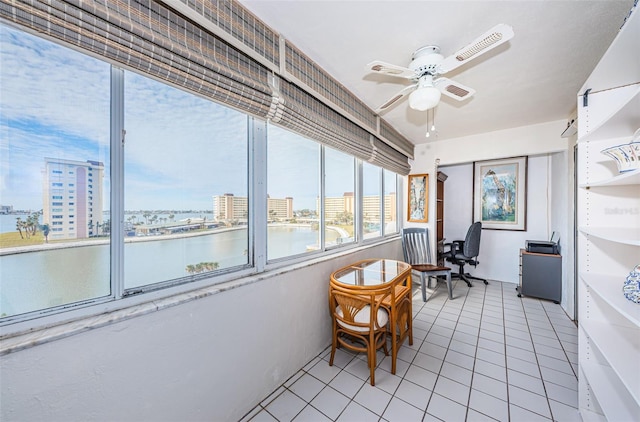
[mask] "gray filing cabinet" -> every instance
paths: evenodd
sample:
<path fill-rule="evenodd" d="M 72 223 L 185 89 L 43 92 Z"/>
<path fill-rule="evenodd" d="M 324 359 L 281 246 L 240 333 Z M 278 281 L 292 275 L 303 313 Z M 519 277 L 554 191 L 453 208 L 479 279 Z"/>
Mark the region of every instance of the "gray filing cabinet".
<path fill-rule="evenodd" d="M 524 249 L 520 249 L 520 276 L 519 285 L 516 290 L 518 291 L 518 297 L 528 296 L 551 300 L 555 303 L 560 303 L 562 292 L 562 262 L 561 255 L 557 254 L 545 254 L 528 252 Z"/>

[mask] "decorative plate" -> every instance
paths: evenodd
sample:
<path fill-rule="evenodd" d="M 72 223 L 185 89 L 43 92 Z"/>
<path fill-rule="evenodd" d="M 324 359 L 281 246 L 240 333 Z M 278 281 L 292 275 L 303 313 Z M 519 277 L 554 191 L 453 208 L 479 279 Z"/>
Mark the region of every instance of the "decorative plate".
<path fill-rule="evenodd" d="M 640 263 L 631 271 L 625 282 L 623 286 L 623 292 L 626 298 L 636 303 L 640 304 Z"/>

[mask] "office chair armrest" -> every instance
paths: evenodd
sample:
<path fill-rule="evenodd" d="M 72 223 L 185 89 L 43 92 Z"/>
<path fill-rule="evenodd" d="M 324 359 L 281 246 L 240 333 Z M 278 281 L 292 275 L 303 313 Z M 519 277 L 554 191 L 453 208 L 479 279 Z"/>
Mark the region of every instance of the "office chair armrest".
<path fill-rule="evenodd" d="M 452 250 L 456 252 L 454 253 L 461 253 L 461 250 L 462 252 L 465 241 L 463 240 L 456 240 L 452 242 Z"/>
<path fill-rule="evenodd" d="M 458 253 L 461 252 L 464 244 L 464 240 L 455 240 L 449 243 L 445 243 L 443 246 L 443 252 L 441 252 L 445 255 L 453 256 Z"/>

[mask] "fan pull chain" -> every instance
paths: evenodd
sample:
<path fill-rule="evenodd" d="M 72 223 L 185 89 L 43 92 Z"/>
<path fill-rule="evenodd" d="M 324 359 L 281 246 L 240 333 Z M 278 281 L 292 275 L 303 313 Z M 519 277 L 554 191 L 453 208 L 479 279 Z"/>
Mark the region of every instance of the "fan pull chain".
<path fill-rule="evenodd" d="M 427 127 L 426 136 L 428 139 L 431 135 L 432 132 L 435 136 L 437 136 L 435 124 L 435 112 L 433 107 L 432 109 L 428 110 L 427 111 Z M 431 111 L 431 121 L 430 123 L 429 114 Z"/>

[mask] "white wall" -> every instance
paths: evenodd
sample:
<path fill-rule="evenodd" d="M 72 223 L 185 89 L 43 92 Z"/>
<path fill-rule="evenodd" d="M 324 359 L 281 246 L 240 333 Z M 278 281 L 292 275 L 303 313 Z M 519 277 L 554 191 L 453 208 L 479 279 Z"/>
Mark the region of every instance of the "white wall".
<path fill-rule="evenodd" d="M 329 276 L 331 272 L 356 260 L 380 257 L 402 259 L 401 243 L 397 240 L 353 253 L 313 264 L 275 276 L 266 275 L 263 280 L 139 317 L 130 319 L 2 356 L 0 364 L 1 394 L 0 421 L 49 420 L 173 421 L 186 420 L 236 421 L 331 343 L 331 328 L 327 297 Z"/>
<path fill-rule="evenodd" d="M 551 157 L 545 156 L 528 157 L 527 169 L 528 173 L 526 231 L 489 230 L 485 229 L 482 232 L 480 252 L 478 259 L 480 263 L 476 268 L 466 267 L 467 271 L 480 277 L 507 282 L 518 283 L 519 275 L 519 251 L 525 244 L 526 240 L 548 240 L 550 236 L 548 229 L 551 211 L 550 207 L 548 169 Z M 443 166 L 439 169 L 449 176 L 445 184 L 445 209 L 444 216 L 446 241 L 463 240 L 470 225 L 473 221 L 473 205 L 472 201 L 473 181 L 473 163 L 453 166 Z"/>
<path fill-rule="evenodd" d="M 559 137 L 566 127 L 566 121 L 562 120 L 445 140 L 417 145 L 411 174 L 430 174 L 429 204 L 435 204 L 436 174 L 440 169 L 449 176 L 445 184 L 445 236 L 447 240 L 463 239 L 472 220 L 472 210 L 473 162 L 478 161 L 523 156 L 528 156 L 527 231 L 511 231 L 483 230 L 479 260 L 481 264 L 475 269 L 471 266 L 470 271 L 478 276 L 501 281 L 517 283 L 519 274 L 519 249 L 524 246 L 526 240 L 549 240 L 552 230 L 560 231 L 563 241 L 563 296 L 562 307 L 573 317 L 573 248 L 567 247 L 573 222 L 572 194 L 573 190 L 573 164 L 570 141 Z M 429 205 L 429 221 L 426 225 L 433 233 L 435 217 L 435 206 Z M 406 226 L 417 226 L 422 225 L 408 222 Z M 457 205 L 457 209 L 450 208 Z"/>

